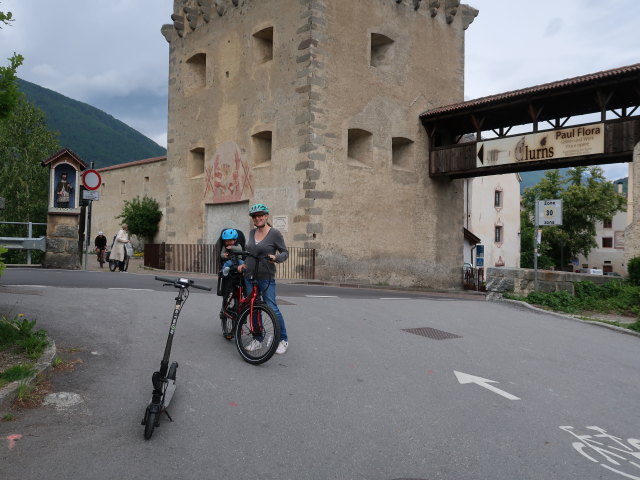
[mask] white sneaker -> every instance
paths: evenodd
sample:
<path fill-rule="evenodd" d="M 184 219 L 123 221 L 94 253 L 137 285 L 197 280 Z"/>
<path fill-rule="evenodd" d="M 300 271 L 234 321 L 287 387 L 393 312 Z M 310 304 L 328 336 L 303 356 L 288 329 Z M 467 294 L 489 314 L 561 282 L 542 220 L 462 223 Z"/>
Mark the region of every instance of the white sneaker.
<path fill-rule="evenodd" d="M 278 354 L 283 354 L 287 351 L 288 345 L 289 342 L 287 341 L 282 340 L 279 344 L 277 349 L 275 353 Z"/>
<path fill-rule="evenodd" d="M 254 339 L 253 339 L 245 346 L 245 350 L 251 352 L 261 348 L 261 343 Z"/>

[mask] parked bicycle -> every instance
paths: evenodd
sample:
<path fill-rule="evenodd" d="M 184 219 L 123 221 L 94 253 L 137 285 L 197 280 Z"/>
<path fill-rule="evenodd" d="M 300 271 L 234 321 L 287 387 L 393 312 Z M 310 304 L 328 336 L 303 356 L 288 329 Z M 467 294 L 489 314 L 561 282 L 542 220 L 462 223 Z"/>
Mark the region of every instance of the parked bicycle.
<path fill-rule="evenodd" d="M 193 280 L 182 278 L 173 279 L 155 276 L 156 280 L 164 282 L 164 286 L 173 286 L 179 289 L 176 299 L 168 337 L 159 370 L 153 373 L 152 378 L 153 389 L 151 400 L 145 411 L 141 424 L 145 427 L 144 434 L 145 439 L 151 438 L 155 427 L 159 426 L 160 417 L 162 413 L 166 414 L 170 421 L 173 421 L 167 410 L 176 388 L 176 377 L 178 362 L 173 362 L 169 366 L 169 361 L 173 339 L 179 315 L 189 295 L 189 287 L 210 291 L 210 287 L 195 284 Z"/>
<path fill-rule="evenodd" d="M 261 257 L 253 255 L 248 252 L 235 250 L 229 253 L 235 260 L 225 276 L 221 271 L 218 281 L 218 295 L 224 297 L 220 316 L 223 336 L 228 340 L 234 339 L 238 351 L 245 362 L 255 365 L 262 364 L 270 359 L 277 349 L 280 339 L 280 327 L 276 316 L 272 309 L 266 305 L 260 295 L 256 277 L 260 261 L 267 261 L 268 257 Z M 238 259 L 243 259 L 249 257 L 256 259 L 255 266 L 250 278 L 252 289 L 251 293 L 247 296 L 243 275 L 238 270 Z"/>

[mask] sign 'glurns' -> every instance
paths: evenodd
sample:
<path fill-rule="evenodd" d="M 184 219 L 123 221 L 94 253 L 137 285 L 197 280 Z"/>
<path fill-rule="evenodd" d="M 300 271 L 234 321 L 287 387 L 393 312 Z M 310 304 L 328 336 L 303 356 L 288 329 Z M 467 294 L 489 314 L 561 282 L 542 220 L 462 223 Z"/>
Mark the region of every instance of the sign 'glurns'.
<path fill-rule="evenodd" d="M 317 248 L 316 276 L 321 279 L 458 288 L 463 243 L 462 193 L 457 181 L 431 179 L 428 175 L 428 137 L 417 116 L 427 109 L 463 101 L 464 33 L 478 11 L 457 1 L 375 0 L 231 0 L 225 1 L 175 0 L 173 22 L 161 30 L 170 45 L 168 152 L 165 240 L 169 243 L 211 243 L 225 226 L 249 229 L 247 206 L 253 202 L 267 203 L 274 217 L 287 227 L 284 240 L 291 246 Z"/>

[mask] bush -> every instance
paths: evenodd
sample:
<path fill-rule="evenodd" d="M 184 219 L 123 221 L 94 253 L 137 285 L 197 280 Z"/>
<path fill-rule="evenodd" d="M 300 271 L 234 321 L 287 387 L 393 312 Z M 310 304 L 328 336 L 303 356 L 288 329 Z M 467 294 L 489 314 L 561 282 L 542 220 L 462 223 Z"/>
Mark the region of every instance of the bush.
<path fill-rule="evenodd" d="M 629 261 L 627 265 L 627 269 L 629 276 L 629 280 L 632 284 L 636 285 L 640 285 L 640 257 L 635 257 Z"/>
<path fill-rule="evenodd" d="M 45 330 L 34 330 L 36 321 L 29 321 L 20 314 L 11 320 L 7 320 L 4 316 L 0 320 L 0 349 L 5 349 L 15 345 L 23 352 L 31 358 L 37 359 L 48 345 Z"/>
<path fill-rule="evenodd" d="M 527 302 L 551 308 L 552 309 L 570 313 L 575 313 L 579 310 L 578 305 L 579 303 L 577 299 L 567 291 L 557 291 L 552 293 L 536 292 L 531 292 L 527 297 Z"/>
<path fill-rule="evenodd" d="M 3 258 L 2 258 L 5 253 L 8 252 L 8 249 L 0 247 L 0 277 L 3 274 L 6 267 L 5 263 L 3 262 Z"/>

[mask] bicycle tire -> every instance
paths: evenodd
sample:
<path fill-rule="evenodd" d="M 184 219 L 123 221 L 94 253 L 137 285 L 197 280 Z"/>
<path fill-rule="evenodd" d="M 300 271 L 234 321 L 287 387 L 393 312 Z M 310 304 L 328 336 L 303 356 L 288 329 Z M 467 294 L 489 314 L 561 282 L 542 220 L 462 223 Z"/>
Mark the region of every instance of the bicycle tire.
<path fill-rule="evenodd" d="M 128 270 L 129 262 L 129 257 L 127 257 L 124 261 L 124 266 L 122 271 L 126 272 Z"/>
<path fill-rule="evenodd" d="M 144 437 L 146 440 L 150 439 L 152 435 L 159 418 L 159 412 L 151 411 L 151 407 L 147 407 L 147 410 L 145 414 L 145 424 Z"/>
<path fill-rule="evenodd" d="M 109 263 L 109 269 L 111 272 L 115 272 L 116 268 L 117 268 L 117 264 L 118 262 L 114 260 L 110 260 Z"/>
<path fill-rule="evenodd" d="M 255 304 L 253 308 L 254 314 L 258 316 L 258 321 L 260 325 L 260 333 L 251 332 L 250 311 L 249 307 L 243 309 L 239 316 L 235 331 L 235 339 L 237 349 L 244 361 L 254 365 L 259 365 L 269 360 L 274 354 L 278 346 L 280 339 L 280 328 L 279 323 L 275 314 L 271 308 L 264 304 Z M 260 347 L 252 351 L 247 349 L 248 345 L 254 340 L 259 341 Z"/>

